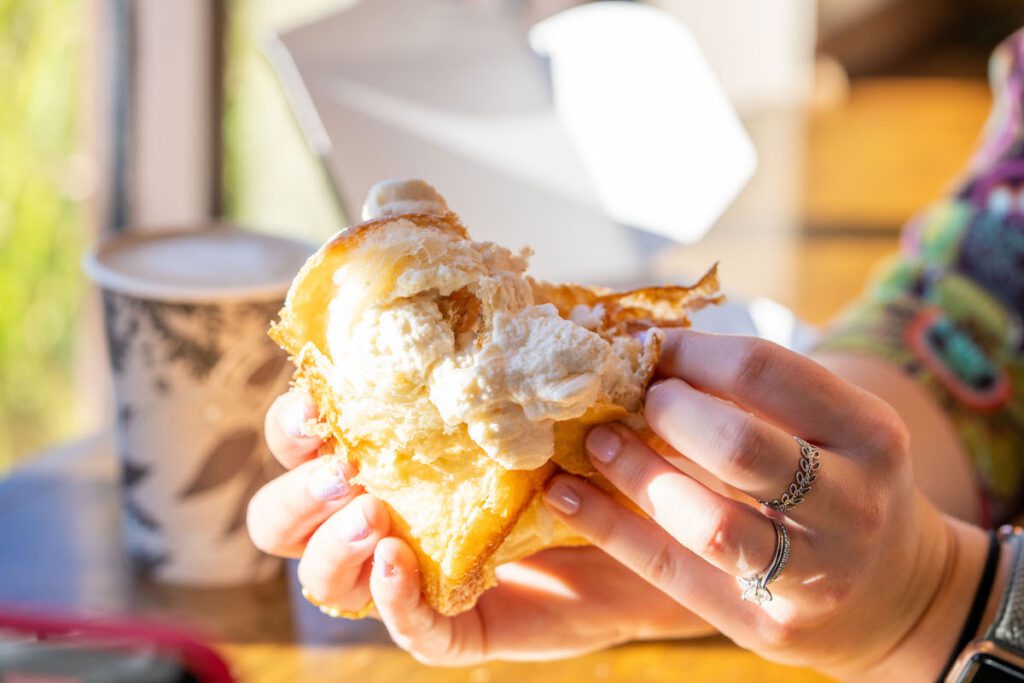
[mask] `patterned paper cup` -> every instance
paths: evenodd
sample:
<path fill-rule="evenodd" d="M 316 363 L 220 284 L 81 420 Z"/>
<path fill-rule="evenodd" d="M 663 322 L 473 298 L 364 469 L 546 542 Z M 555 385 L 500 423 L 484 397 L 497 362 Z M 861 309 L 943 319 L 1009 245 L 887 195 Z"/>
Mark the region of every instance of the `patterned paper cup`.
<path fill-rule="evenodd" d="M 280 308 L 290 281 L 312 250 L 308 245 L 215 225 L 197 230 L 146 231 L 104 244 L 85 261 L 86 272 L 101 286 L 117 410 L 117 431 L 123 477 L 124 545 L 137 566 L 159 581 L 199 586 L 229 586 L 265 580 L 280 567 L 277 561 L 260 553 L 250 542 L 244 524 L 248 499 L 276 470 L 261 433 L 264 414 L 276 395 L 286 390 L 291 367 L 282 351 L 266 336 L 268 325 Z"/>

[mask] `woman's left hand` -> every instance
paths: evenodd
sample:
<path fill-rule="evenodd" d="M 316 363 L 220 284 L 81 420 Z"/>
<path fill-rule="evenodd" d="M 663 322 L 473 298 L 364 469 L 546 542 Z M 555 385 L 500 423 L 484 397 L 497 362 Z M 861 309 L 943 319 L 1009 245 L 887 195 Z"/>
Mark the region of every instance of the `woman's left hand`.
<path fill-rule="evenodd" d="M 773 660 L 810 666 L 842 678 L 862 680 L 936 680 L 971 602 L 985 551 L 985 533 L 943 517 L 915 488 L 908 459 L 908 436 L 899 418 L 885 402 L 841 380 L 812 361 L 764 341 L 680 330 L 669 332 L 659 370 L 666 378 L 649 389 L 644 414 L 651 430 L 667 444 L 742 496 L 724 496 L 682 472 L 622 425 L 597 427 L 588 435 L 587 448 L 594 466 L 650 517 L 636 515 L 581 479 L 561 474 L 549 486 L 545 499 L 563 520 L 608 553 L 741 645 Z M 754 501 L 775 499 L 789 488 L 802 454 L 792 434 L 805 439 L 820 450 L 820 469 L 807 497 L 789 512 L 761 512 Z M 789 559 L 777 581 L 767 586 L 774 599 L 761 605 L 743 599 L 737 579 L 762 574 L 775 555 L 776 533 L 768 514 L 783 523 L 792 545 Z"/>

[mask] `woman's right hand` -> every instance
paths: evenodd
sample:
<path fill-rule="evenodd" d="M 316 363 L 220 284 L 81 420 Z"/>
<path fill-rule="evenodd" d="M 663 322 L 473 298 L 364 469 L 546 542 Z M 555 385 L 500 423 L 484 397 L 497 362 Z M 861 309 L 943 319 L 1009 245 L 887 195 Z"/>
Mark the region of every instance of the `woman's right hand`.
<path fill-rule="evenodd" d="M 416 556 L 400 538 L 390 537 L 390 517 L 383 503 L 349 482 L 355 471 L 333 458 L 318 457 L 325 445 L 302 427 L 316 418 L 316 410 L 308 396 L 294 390 L 278 398 L 267 414 L 265 433 L 271 452 L 289 470 L 260 489 L 248 506 L 248 528 L 255 544 L 269 554 L 299 559 L 298 580 L 317 601 L 345 611 L 359 611 L 373 599 L 376 607 L 370 614 L 384 622 L 396 643 L 424 662 L 441 665 L 465 665 L 493 659 L 520 660 L 549 659 L 577 655 L 630 640 L 700 636 L 712 632 L 704 622 L 601 550 L 593 547 L 548 549 L 524 560 L 497 568 L 498 585 L 482 595 L 475 608 L 451 618 L 436 613 L 422 596 Z"/>
<path fill-rule="evenodd" d="M 376 545 L 390 531 L 390 519 L 384 504 L 349 482 L 355 473 L 348 464 L 330 457 L 322 440 L 309 431 L 308 426 L 317 419 L 317 408 L 305 392 L 293 390 L 278 397 L 266 414 L 265 435 L 270 450 L 287 471 L 264 486 L 250 501 L 248 509 L 248 528 L 254 544 L 266 553 L 287 558 L 301 558 L 298 567 L 298 580 L 318 601 L 346 611 L 358 611 L 370 602 L 369 575 L 371 562 Z"/>

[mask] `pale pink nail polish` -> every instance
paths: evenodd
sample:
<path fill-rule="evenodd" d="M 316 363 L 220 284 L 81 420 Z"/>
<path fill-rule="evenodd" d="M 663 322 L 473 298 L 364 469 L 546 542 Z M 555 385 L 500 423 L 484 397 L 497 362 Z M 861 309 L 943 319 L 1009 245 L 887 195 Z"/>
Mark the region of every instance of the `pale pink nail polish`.
<path fill-rule="evenodd" d="M 397 573 L 397 568 L 395 564 L 387 561 L 379 561 L 374 564 L 374 569 L 379 576 L 383 578 L 393 578 Z"/>
<path fill-rule="evenodd" d="M 290 436 L 294 438 L 312 438 L 314 435 L 310 432 L 308 423 L 315 418 L 309 405 L 303 400 L 297 398 L 283 409 L 281 421 L 284 431 Z"/>
<path fill-rule="evenodd" d="M 335 500 L 342 497 L 348 493 L 349 488 L 343 472 L 339 464 L 323 459 L 311 472 L 306 483 L 310 495 L 319 500 L 326 501 Z"/>
<path fill-rule="evenodd" d="M 352 512 L 350 517 L 346 518 L 341 526 L 341 534 L 344 540 L 351 542 L 356 542 L 364 539 L 370 535 L 371 531 L 365 515 L 360 507 Z"/>
<path fill-rule="evenodd" d="M 552 507 L 561 512 L 568 515 L 574 514 L 579 510 L 581 503 L 581 499 L 578 493 L 571 488 L 568 484 L 563 481 L 558 481 L 545 491 L 544 498 L 545 502 Z"/>
<path fill-rule="evenodd" d="M 623 443 L 621 435 L 611 427 L 601 425 L 591 430 L 586 438 L 585 445 L 592 458 L 604 464 L 611 463 L 621 452 Z"/>

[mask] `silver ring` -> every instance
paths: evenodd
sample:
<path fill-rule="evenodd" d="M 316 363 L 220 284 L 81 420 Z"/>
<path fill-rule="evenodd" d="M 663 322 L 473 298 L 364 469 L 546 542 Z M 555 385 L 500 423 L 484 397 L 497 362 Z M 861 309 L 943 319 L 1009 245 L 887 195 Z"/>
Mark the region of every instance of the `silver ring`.
<path fill-rule="evenodd" d="M 810 492 L 817 477 L 817 472 L 820 467 L 820 452 L 816 447 L 797 436 L 792 436 L 800 448 L 800 458 L 794 478 L 787 491 L 777 498 L 769 501 L 759 500 L 761 504 L 773 510 L 784 513 L 790 511 L 803 501 Z"/>
<path fill-rule="evenodd" d="M 737 582 L 742 589 L 742 599 L 755 603 L 759 606 L 772 601 L 773 596 L 767 586 L 777 580 L 788 561 L 790 553 L 790 538 L 784 525 L 779 521 L 773 518 L 768 518 L 772 523 L 775 531 L 776 545 L 774 557 L 766 569 L 761 574 L 754 574 L 748 577 L 737 577 Z"/>

